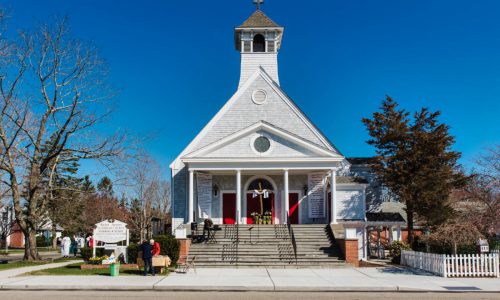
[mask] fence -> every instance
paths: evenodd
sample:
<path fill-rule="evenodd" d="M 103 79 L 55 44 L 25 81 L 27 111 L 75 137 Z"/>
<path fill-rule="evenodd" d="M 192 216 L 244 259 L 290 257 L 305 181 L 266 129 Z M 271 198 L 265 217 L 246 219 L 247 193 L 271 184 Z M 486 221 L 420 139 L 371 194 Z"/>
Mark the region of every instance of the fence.
<path fill-rule="evenodd" d="M 499 266 L 499 255 L 498 253 L 475 255 L 444 255 L 403 250 L 401 256 L 401 265 L 405 265 L 414 268 L 420 269 L 444 277 L 500 277 Z"/>

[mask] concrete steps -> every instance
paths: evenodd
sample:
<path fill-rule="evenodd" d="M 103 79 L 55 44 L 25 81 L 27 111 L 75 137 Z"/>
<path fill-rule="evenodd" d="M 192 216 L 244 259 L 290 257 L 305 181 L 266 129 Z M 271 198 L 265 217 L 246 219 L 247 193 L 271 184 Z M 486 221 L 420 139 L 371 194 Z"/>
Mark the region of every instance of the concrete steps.
<path fill-rule="evenodd" d="M 339 250 L 334 246 L 334 239 L 332 234 L 328 232 L 326 225 L 292 225 L 297 247 L 297 256 L 296 261 L 291 240 L 286 225 L 239 225 L 238 236 L 238 243 L 236 243 L 236 227 L 231 225 L 224 225 L 215 233 L 216 243 L 192 243 L 189 253 L 190 256 L 196 256 L 196 267 L 208 267 L 212 268 L 223 267 L 237 267 L 244 268 L 257 267 L 280 268 L 305 268 L 309 267 L 322 268 L 330 268 L 345 267 L 345 262 L 339 258 Z"/>

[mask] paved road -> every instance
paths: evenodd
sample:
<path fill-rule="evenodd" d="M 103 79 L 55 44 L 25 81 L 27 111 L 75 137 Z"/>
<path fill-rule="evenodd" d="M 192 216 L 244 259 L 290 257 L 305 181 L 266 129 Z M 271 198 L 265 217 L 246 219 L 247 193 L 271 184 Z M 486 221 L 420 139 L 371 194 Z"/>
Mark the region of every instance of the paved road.
<path fill-rule="evenodd" d="M 109 291 L 103 292 L 81 291 L 0 291 L 0 299 L 21 300 L 38 299 L 65 300 L 70 299 L 74 300 L 81 299 L 103 300 L 108 299 L 142 299 L 146 300 L 153 299 L 210 300 L 232 300 L 236 299 L 241 300 L 270 299 L 276 300 L 285 299 L 289 300 L 316 299 L 321 300 L 325 299 L 332 300 L 370 300 L 375 299 L 394 300 L 398 299 L 413 300 L 420 300 L 424 299 L 429 300 L 456 300 L 470 300 L 468 299 L 481 300 L 500 299 L 500 293 L 477 293 L 473 294 L 463 293 L 336 293 L 332 292 L 312 293 L 296 292 L 292 293 L 284 292 L 181 292 L 155 291 L 145 291 L 141 292 L 135 291 Z"/>

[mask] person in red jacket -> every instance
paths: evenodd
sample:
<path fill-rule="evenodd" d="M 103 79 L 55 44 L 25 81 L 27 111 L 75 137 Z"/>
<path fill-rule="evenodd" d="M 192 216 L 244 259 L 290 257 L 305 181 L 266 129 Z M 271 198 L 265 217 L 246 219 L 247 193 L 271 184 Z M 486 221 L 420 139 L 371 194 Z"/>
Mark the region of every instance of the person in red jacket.
<path fill-rule="evenodd" d="M 151 238 L 150 243 L 153 246 L 152 253 L 153 256 L 157 256 L 160 255 L 160 246 L 158 242 L 156 242 L 152 239 Z"/>

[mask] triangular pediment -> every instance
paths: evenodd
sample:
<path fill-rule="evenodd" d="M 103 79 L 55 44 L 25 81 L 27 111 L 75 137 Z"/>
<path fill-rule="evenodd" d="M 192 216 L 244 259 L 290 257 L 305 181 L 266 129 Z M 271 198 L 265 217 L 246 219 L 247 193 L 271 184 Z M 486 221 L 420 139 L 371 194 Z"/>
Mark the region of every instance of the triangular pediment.
<path fill-rule="evenodd" d="M 184 156 L 183 158 L 257 158 L 309 158 L 330 157 L 339 158 L 341 156 L 334 152 L 318 146 L 293 134 L 266 122 L 260 121 L 250 126 L 214 143 L 197 150 Z M 263 152 L 259 152 L 255 146 L 256 139 L 260 137 L 265 137 L 270 143 L 268 151 Z"/>
<path fill-rule="evenodd" d="M 305 115 L 281 89 L 262 68 L 258 68 L 238 90 L 180 155 L 179 158 L 187 156 L 216 143 L 238 133 L 260 122 L 271 125 L 314 146 L 327 152 L 341 156 L 340 152 L 321 133 Z"/>

